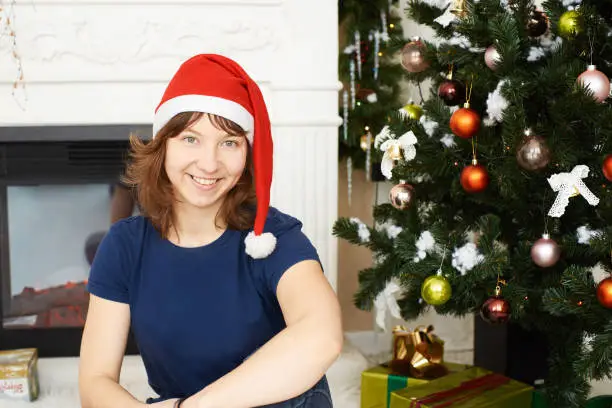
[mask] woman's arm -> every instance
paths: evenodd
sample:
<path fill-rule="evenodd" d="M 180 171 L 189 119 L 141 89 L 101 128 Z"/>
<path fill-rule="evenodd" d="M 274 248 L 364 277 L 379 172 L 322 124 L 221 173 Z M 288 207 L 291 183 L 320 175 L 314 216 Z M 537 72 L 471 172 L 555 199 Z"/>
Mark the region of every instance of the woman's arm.
<path fill-rule="evenodd" d="M 141 408 L 147 405 L 138 401 L 119 384 L 119 377 L 127 340 L 130 322 L 130 314 L 129 305 L 100 298 L 92 294 L 90 298 L 88 313 L 82 339 L 79 366 L 79 389 L 82 408 Z"/>
<path fill-rule="evenodd" d="M 287 327 L 268 342 L 237 368 L 204 389 L 182 404 L 183 408 L 247 408 L 285 401 L 301 394 L 316 384 L 339 355 L 343 344 L 340 309 L 336 296 L 323 273 L 318 262 L 309 260 L 298 263 L 284 273 L 278 285 L 277 296 L 283 312 Z"/>

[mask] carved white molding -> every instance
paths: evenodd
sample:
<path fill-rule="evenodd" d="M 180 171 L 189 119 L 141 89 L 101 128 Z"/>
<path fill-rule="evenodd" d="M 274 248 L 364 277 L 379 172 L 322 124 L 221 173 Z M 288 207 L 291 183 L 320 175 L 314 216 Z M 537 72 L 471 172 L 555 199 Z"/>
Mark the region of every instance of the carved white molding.
<path fill-rule="evenodd" d="M 174 6 L 154 6 L 148 7 L 105 4 L 99 6 L 81 7 L 38 4 L 35 8 L 22 6 L 15 9 L 15 28 L 18 50 L 22 60 L 26 82 L 79 81 L 165 81 L 176 68 L 177 62 L 197 53 L 221 53 L 233 57 L 246 66 L 255 78 L 266 81 L 273 73 L 267 63 L 273 60 L 283 38 L 281 8 L 252 8 L 234 6 L 212 7 L 200 4 L 186 7 Z M 12 48 L 8 38 L 2 38 L 0 44 L 0 81 L 13 83 L 15 77 L 16 67 L 11 57 Z"/>
<path fill-rule="evenodd" d="M 38 4 L 65 6 L 63 5 L 78 6 L 105 5 L 171 5 L 175 6 L 188 5 L 224 6 L 230 5 L 235 6 L 255 7 L 262 6 L 278 6 L 283 4 L 284 0 L 37 0 L 23 5 Z"/>

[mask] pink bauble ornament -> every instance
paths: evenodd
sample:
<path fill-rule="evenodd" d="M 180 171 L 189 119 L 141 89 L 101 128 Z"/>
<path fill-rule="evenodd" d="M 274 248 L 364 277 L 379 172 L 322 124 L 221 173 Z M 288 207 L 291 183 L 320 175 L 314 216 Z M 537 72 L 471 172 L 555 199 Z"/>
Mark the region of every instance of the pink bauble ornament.
<path fill-rule="evenodd" d="M 525 137 L 517 149 L 516 156 L 518 165 L 527 170 L 539 170 L 547 166 L 550 160 L 551 155 L 550 150 L 542 137 L 532 134 L 530 130 L 526 130 L 525 133 Z"/>
<path fill-rule="evenodd" d="M 535 242 L 531 249 L 531 257 L 534 263 L 539 266 L 544 268 L 554 266 L 559 259 L 561 254 L 560 248 L 556 242 L 550 238 L 548 234 L 543 234 L 542 238 Z"/>
<path fill-rule="evenodd" d="M 390 190 L 389 197 L 390 202 L 395 209 L 403 210 L 409 207 L 414 200 L 415 191 L 412 185 L 402 182 L 396 185 Z"/>
<path fill-rule="evenodd" d="M 581 83 L 585 87 L 591 90 L 595 99 L 599 102 L 604 102 L 608 97 L 610 93 L 610 83 L 608 77 L 600 71 L 596 69 L 595 65 L 589 65 L 586 71 L 579 75 L 577 79 L 577 83 Z"/>
<path fill-rule="evenodd" d="M 484 56 L 485 62 L 488 67 L 492 70 L 495 70 L 501 58 L 495 46 L 496 45 L 490 45 L 486 50 Z"/>
<path fill-rule="evenodd" d="M 429 63 L 425 57 L 425 45 L 417 38 L 416 38 L 404 46 L 401 52 L 401 64 L 404 69 L 409 72 L 414 73 L 422 72 L 429 67 Z"/>

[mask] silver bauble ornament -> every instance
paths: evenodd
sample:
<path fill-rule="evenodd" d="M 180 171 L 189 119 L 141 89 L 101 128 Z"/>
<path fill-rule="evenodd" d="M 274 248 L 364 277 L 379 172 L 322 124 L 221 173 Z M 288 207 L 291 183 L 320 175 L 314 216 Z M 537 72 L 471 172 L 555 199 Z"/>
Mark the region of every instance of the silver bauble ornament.
<path fill-rule="evenodd" d="M 597 70 L 595 65 L 589 65 L 586 71 L 579 75 L 576 82 L 581 84 L 592 92 L 595 99 L 599 102 L 604 102 L 610 94 L 610 83 L 608 78 L 605 74 L 598 70 Z"/>
<path fill-rule="evenodd" d="M 525 137 L 517 149 L 516 156 L 518 165 L 527 170 L 538 170 L 547 166 L 550 161 L 550 151 L 545 141 L 542 137 L 533 134 L 529 131 L 525 131 Z"/>
<path fill-rule="evenodd" d="M 389 197 L 390 203 L 397 209 L 403 210 L 409 207 L 413 201 L 414 197 L 414 188 L 409 184 L 403 182 L 396 185 L 390 190 Z"/>
<path fill-rule="evenodd" d="M 550 238 L 548 234 L 543 234 L 542 238 L 541 238 L 535 242 L 531 249 L 531 257 L 534 263 L 539 266 L 544 268 L 554 266 L 559 259 L 561 254 L 561 250 L 557 243 Z"/>
<path fill-rule="evenodd" d="M 484 56 L 485 62 L 488 67 L 492 70 L 496 70 L 501 57 L 496 48 L 495 45 L 490 45 L 486 50 Z"/>

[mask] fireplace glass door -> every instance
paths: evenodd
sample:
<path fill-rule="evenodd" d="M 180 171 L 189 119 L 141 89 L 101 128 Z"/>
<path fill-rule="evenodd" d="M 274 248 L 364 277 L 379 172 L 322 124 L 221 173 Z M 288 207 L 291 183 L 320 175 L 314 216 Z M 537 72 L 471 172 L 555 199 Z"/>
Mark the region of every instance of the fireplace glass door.
<path fill-rule="evenodd" d="M 139 213 L 133 192 L 120 184 L 129 151 L 128 135 L 139 127 L 123 126 L 58 126 L 29 128 L 0 128 L 0 303 L 2 322 L 0 326 L 0 349 L 37 347 L 40 356 L 78 356 L 83 327 L 87 316 L 89 297 L 86 287 L 90 269 L 98 246 L 114 221 Z M 130 334 L 127 352 L 131 354 L 138 351 Z"/>
<path fill-rule="evenodd" d="M 89 296 L 85 289 L 91 264 L 97 247 L 110 226 L 113 185 L 92 183 L 91 184 L 14 186 L 8 186 L 6 192 L 9 246 L 10 295 L 3 321 L 4 328 L 27 328 L 82 327 L 85 321 Z"/>

